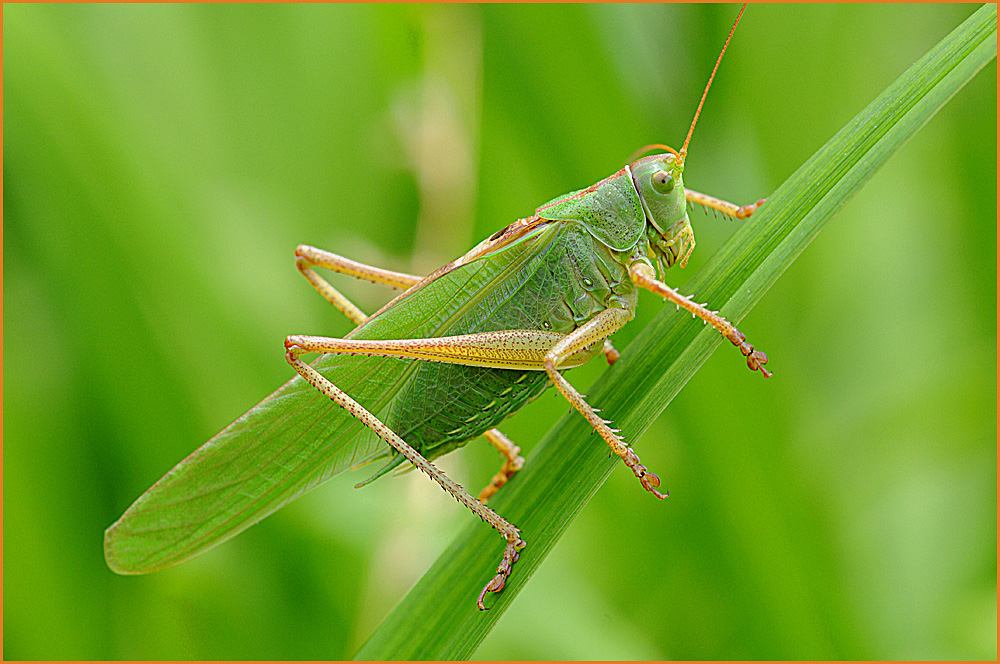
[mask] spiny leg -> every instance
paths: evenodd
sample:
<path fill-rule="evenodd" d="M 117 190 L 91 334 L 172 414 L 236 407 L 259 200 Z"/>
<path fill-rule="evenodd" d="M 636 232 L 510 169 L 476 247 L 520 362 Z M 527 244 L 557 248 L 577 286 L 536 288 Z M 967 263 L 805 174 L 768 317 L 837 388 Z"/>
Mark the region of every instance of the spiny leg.
<path fill-rule="evenodd" d="M 696 303 L 656 279 L 653 267 L 640 259 L 629 267 L 630 278 L 634 284 L 657 294 L 710 324 L 734 345 L 738 347 L 747 360 L 748 367 L 752 370 L 759 370 L 766 378 L 774 375 L 763 366 L 767 363 L 767 355 L 746 342 L 746 336 L 716 312 L 708 310 L 705 306 Z"/>
<path fill-rule="evenodd" d="M 306 263 L 311 267 L 317 267 L 380 284 L 402 289 L 408 288 L 423 280 L 423 277 L 389 270 L 354 261 L 330 252 L 306 245 L 299 245 L 296 249 L 296 258 Z"/>
<path fill-rule="evenodd" d="M 741 206 L 704 194 L 685 188 L 685 197 L 688 202 L 698 204 L 708 208 L 719 211 L 728 216 L 740 219 L 744 219 L 750 217 L 767 199 L 760 199 L 755 203 Z"/>
<path fill-rule="evenodd" d="M 519 551 L 527 545 L 521 538 L 517 528 L 471 496 L 459 485 L 434 466 L 386 425 L 300 358 L 302 354 L 309 351 L 286 340 L 286 360 L 303 378 L 358 419 L 409 460 L 412 464 L 432 478 L 448 493 L 499 532 L 507 542 L 497 573 L 480 593 L 477 603 L 479 610 L 486 610 L 483 601 L 487 592 L 498 592 L 503 588 L 513 565 L 519 557 Z"/>
<path fill-rule="evenodd" d="M 477 605 L 482 610 L 485 595 L 502 589 L 520 550 L 525 546 L 516 528 L 474 499 L 460 487 L 441 473 L 386 426 L 299 358 L 301 354 L 316 352 L 404 357 L 472 366 L 485 366 L 526 370 L 541 370 L 552 348 L 566 338 L 557 332 L 534 330 L 505 330 L 437 338 L 374 340 L 340 339 L 299 335 L 286 338 L 286 360 L 309 382 L 361 420 L 420 469 L 436 480 L 450 493 L 504 535 L 508 543 L 496 574 L 480 594 Z M 560 368 L 568 368 L 585 363 L 590 357 L 587 341 L 578 348 L 567 350 L 560 358 Z M 625 446 L 628 453 L 623 458 L 634 469 L 639 459 Z M 643 481 L 645 486 L 649 480 L 650 474 Z M 619 440 L 608 430 L 611 437 Z"/>
<path fill-rule="evenodd" d="M 656 490 L 660 483 L 659 478 L 642 465 L 638 456 L 620 436 L 618 431 L 609 427 L 609 422 L 598 416 L 594 410 L 581 395 L 559 372 L 562 363 L 576 352 L 592 344 L 605 339 L 628 322 L 632 317 L 629 312 L 618 308 L 611 308 L 603 311 L 555 344 L 544 359 L 544 368 L 554 385 L 587 420 L 610 447 L 614 454 L 620 457 L 633 472 L 645 488 L 660 499 L 666 498 L 668 494 L 662 494 Z"/>
<path fill-rule="evenodd" d="M 566 336 L 556 332 L 540 330 L 503 330 L 445 337 L 419 339 L 390 339 L 366 340 L 297 335 L 286 337 L 286 348 L 296 347 L 299 353 L 336 353 L 408 358 L 464 365 L 523 370 L 542 370 L 546 354 Z M 590 352 L 584 347 L 569 354 L 559 367 L 564 369 L 580 366 L 590 359 Z"/>
<path fill-rule="evenodd" d="M 355 305 L 311 268 L 317 267 L 396 288 L 406 289 L 422 280 L 421 277 L 386 270 L 361 263 L 306 245 L 301 245 L 296 248 L 296 267 L 317 291 L 355 324 L 359 325 L 367 320 L 367 316 Z"/>
<path fill-rule="evenodd" d="M 524 465 L 524 458 L 520 456 L 520 448 L 496 428 L 487 431 L 482 435 L 504 456 L 505 461 L 501 469 L 492 479 L 489 485 L 482 490 L 478 498 L 480 502 L 485 503 Z"/>

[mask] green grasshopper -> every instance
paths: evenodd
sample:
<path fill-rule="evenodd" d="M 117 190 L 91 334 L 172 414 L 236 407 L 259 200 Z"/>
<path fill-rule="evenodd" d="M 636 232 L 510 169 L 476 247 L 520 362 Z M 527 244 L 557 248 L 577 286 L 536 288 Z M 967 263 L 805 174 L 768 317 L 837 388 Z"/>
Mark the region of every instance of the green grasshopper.
<path fill-rule="evenodd" d="M 633 318 L 640 288 L 650 290 L 710 324 L 741 350 L 750 369 L 768 375 L 765 355 L 746 342 L 745 336 L 719 315 L 685 297 L 656 278 L 677 262 L 683 268 L 695 244 L 686 203 L 701 204 L 737 218 L 748 218 L 764 201 L 741 207 L 685 188 L 682 177 L 688 144 L 714 76 L 739 21 L 742 9 L 720 53 L 680 152 L 658 144 L 666 153 L 641 157 L 593 186 L 555 199 L 498 232 L 461 257 L 423 278 L 368 266 L 306 245 L 296 248 L 296 265 L 310 283 L 357 326 L 344 339 L 292 335 L 285 340 L 286 360 L 299 374 L 187 457 L 150 488 L 105 533 L 105 555 L 111 570 L 125 574 L 144 573 L 176 565 L 230 538 L 341 471 L 388 456 L 388 462 L 361 487 L 408 461 L 503 535 L 506 545 L 497 573 L 481 591 L 476 605 L 483 610 L 486 594 L 501 591 L 525 543 L 517 528 L 484 504 L 524 465 L 519 448 L 494 427 L 552 384 L 578 410 L 649 491 L 662 500 L 659 479 L 561 373 L 603 353 L 610 364 L 618 356 L 608 338 Z M 482 435 L 504 455 L 503 467 L 476 499 L 429 462 Z M 315 272 L 317 267 L 405 290 L 369 317 Z M 323 354 L 310 365 L 301 358 L 310 352 Z"/>

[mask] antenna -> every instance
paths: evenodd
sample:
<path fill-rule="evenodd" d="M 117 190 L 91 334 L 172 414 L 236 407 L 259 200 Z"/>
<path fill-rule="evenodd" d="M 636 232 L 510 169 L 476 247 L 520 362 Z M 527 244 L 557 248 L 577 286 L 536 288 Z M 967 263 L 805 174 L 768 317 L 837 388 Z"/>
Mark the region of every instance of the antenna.
<path fill-rule="evenodd" d="M 678 155 L 680 166 L 684 163 L 687 153 L 688 145 L 706 97 L 723 56 L 728 46 L 742 15 L 748 4 L 744 3 L 725 43 L 706 86 L 700 101 L 685 141 Z"/>
<path fill-rule="evenodd" d="M 632 154 L 626 163 L 631 163 L 635 161 L 640 157 L 653 150 L 657 149 L 669 152 L 679 158 L 678 153 L 672 148 L 663 144 L 650 144 L 641 148 Z"/>

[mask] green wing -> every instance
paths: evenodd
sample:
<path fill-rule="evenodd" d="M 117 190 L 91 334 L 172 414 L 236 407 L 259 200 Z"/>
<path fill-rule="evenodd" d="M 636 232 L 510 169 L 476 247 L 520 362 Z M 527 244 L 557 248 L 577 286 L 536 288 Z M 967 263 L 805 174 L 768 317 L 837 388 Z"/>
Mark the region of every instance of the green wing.
<path fill-rule="evenodd" d="M 105 556 L 110 567 L 118 573 L 139 574 L 173 566 L 225 541 L 331 477 L 386 450 L 384 441 L 297 375 L 186 458 L 143 494 L 105 533 Z M 494 285 L 519 269 L 545 246 L 554 234 L 553 227 L 540 227 L 515 243 L 414 286 L 348 336 L 359 339 L 424 338 L 449 335 L 455 322 L 481 306 L 490 296 Z M 379 418 L 390 412 L 416 371 L 418 361 L 379 357 L 323 355 L 312 365 Z"/>

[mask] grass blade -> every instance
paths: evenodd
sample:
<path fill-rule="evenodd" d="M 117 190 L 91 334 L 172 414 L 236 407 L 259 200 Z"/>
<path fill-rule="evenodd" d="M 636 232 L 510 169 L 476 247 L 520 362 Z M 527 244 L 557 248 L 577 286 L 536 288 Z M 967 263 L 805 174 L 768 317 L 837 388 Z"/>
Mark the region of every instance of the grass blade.
<path fill-rule="evenodd" d="M 926 54 L 794 173 L 691 281 L 684 290 L 716 305 L 726 303 L 721 312 L 731 320 L 739 322 L 838 210 L 904 142 L 916 133 L 963 85 L 996 56 L 996 5 L 985 5 Z M 355 656 L 360 659 L 468 659 L 568 526 L 618 464 L 575 411 L 563 418 L 535 448 L 524 470 L 497 497 L 494 508 L 521 528 L 528 543 L 503 593 L 487 599 L 493 610 L 477 612 L 473 601 L 499 559 L 502 543 L 496 533 L 479 523 L 470 523 Z M 666 307 L 637 338 L 620 360 L 589 391 L 589 401 L 602 407 L 635 440 L 667 405 L 722 340 L 718 333 Z"/>

